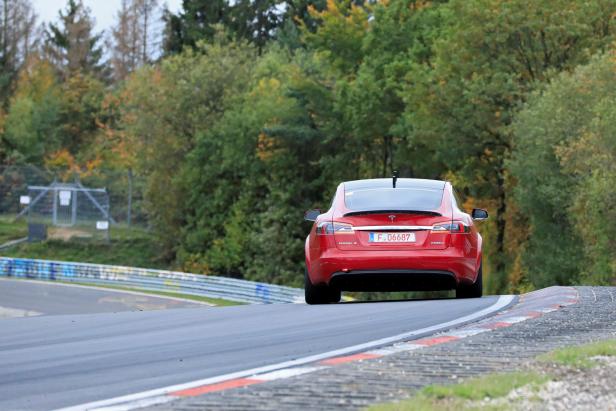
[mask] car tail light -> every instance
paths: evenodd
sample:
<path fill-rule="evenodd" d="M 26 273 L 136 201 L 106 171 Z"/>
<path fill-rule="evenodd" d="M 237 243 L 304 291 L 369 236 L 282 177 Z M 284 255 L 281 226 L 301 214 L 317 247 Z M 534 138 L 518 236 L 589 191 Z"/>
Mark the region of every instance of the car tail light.
<path fill-rule="evenodd" d="M 470 233 L 470 227 L 461 222 L 453 222 L 451 223 L 445 223 L 435 224 L 432 228 L 431 232 L 439 232 L 444 233 L 442 232 L 459 233 Z"/>
<path fill-rule="evenodd" d="M 335 222 L 322 222 L 317 225 L 316 232 L 317 235 L 347 234 L 354 234 L 353 226 L 350 224 Z"/>

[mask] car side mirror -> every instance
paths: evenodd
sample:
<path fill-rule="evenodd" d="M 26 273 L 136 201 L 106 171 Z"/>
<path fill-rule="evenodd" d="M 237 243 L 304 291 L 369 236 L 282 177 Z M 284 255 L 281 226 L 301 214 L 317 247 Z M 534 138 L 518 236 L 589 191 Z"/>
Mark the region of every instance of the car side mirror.
<path fill-rule="evenodd" d="M 480 220 L 485 220 L 488 218 L 488 214 L 487 210 L 483 209 L 476 208 L 472 210 L 472 212 L 471 216 L 473 220 L 482 221 Z"/>
<path fill-rule="evenodd" d="M 316 220 L 321 213 L 321 210 L 319 209 L 311 209 L 307 211 L 306 211 L 304 215 L 304 220 L 313 222 L 316 221 Z"/>

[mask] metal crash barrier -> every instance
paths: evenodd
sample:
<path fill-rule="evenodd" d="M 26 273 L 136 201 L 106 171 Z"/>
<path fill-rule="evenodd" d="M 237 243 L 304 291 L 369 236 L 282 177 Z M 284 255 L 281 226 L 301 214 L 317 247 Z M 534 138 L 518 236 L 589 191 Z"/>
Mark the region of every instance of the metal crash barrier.
<path fill-rule="evenodd" d="M 170 292 L 212 298 L 218 298 L 238 302 L 256 304 L 285 303 L 298 303 L 303 302 L 303 291 L 299 289 L 224 277 L 192 274 L 187 273 L 128 267 L 68 262 L 0 257 L 0 277 L 18 278 L 91 284 L 121 286 L 145 290 Z"/>

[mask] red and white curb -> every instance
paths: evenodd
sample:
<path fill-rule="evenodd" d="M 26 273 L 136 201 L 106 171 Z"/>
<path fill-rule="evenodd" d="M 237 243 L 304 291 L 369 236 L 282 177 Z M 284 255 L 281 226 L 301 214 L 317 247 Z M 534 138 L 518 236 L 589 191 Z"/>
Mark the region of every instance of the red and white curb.
<path fill-rule="evenodd" d="M 374 359 L 406 351 L 410 351 L 463 339 L 475 335 L 513 325 L 578 302 L 578 293 L 574 288 L 564 287 L 552 287 L 523 295 L 515 306 L 504 311 L 514 300 L 515 296 L 500 296 L 496 303 L 485 309 L 455 320 L 429 327 L 366 343 L 294 360 L 176 385 L 65 408 L 57 411 L 97 410 L 114 411 L 126 411 L 144 407 L 167 403 L 181 398 L 196 396 L 299 376 L 343 364 Z M 499 311 L 503 311 L 482 321 L 482 318 Z"/>

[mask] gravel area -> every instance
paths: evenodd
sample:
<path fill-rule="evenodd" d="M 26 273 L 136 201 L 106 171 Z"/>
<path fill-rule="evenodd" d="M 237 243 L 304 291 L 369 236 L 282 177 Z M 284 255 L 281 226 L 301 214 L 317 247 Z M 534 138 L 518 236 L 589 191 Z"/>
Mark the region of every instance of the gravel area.
<path fill-rule="evenodd" d="M 476 409 L 509 409 L 519 411 L 566 411 L 570 410 L 587 411 L 601 410 L 612 411 L 616 409 L 616 357 L 596 357 L 598 365 L 590 369 L 576 369 L 571 367 L 539 364 L 534 364 L 529 367 L 530 370 L 555 376 L 554 380 L 537 387 L 524 386 L 511 392 L 505 398 L 486 400 L 474 404 L 469 408 Z"/>
<path fill-rule="evenodd" d="M 310 374 L 248 387 L 212 393 L 198 397 L 188 398 L 151 408 L 158 410 L 172 409 L 181 411 L 210 409 L 225 410 L 297 410 L 325 410 L 360 409 L 371 404 L 407 398 L 416 390 L 426 385 L 453 383 L 461 379 L 488 373 L 518 369 L 537 355 L 561 347 L 586 343 L 616 337 L 616 287 L 578 287 L 580 298 L 578 303 L 530 320 L 463 339 L 414 351 L 402 352 L 382 358 L 351 363 L 321 370 Z M 609 365 L 603 372 L 614 382 L 614 369 Z M 578 409 L 575 402 L 567 403 L 563 408 L 546 408 L 555 410 L 566 409 Z M 554 394 L 554 404 L 560 404 L 556 388 L 545 388 Z M 594 409 L 609 409 L 595 404 Z"/>

